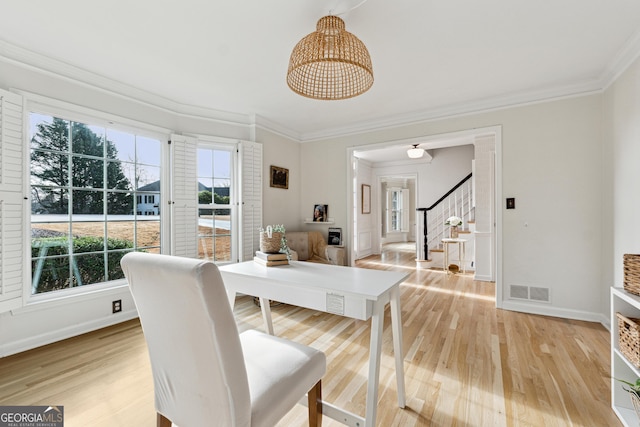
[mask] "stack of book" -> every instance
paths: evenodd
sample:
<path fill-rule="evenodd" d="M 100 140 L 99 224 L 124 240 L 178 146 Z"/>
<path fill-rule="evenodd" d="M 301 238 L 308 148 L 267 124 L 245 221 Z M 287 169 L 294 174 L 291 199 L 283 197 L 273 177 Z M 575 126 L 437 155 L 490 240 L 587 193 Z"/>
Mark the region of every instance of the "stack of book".
<path fill-rule="evenodd" d="M 269 266 L 289 265 L 288 259 L 286 254 L 282 253 L 267 253 L 260 251 L 256 251 L 254 258 L 254 261 L 262 265 Z"/>

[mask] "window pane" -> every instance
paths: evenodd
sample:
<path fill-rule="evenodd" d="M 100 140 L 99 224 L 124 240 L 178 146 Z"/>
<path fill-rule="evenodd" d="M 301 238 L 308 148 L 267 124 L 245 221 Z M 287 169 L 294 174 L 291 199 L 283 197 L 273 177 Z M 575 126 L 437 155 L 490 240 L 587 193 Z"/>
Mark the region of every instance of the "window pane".
<path fill-rule="evenodd" d="M 89 126 L 81 123 L 73 122 L 71 124 L 72 136 L 72 149 L 73 153 L 102 158 L 104 157 L 104 128 L 93 126 Z"/>
<path fill-rule="evenodd" d="M 73 156 L 72 161 L 72 175 L 73 179 L 72 184 L 74 187 L 93 188 L 97 188 L 102 189 L 104 184 L 104 161 L 89 158 Z"/>
<path fill-rule="evenodd" d="M 122 279 L 125 277 L 123 272 L 120 266 L 120 261 L 123 256 L 130 251 L 114 251 L 112 252 L 108 252 L 107 259 L 107 264 L 108 268 L 107 273 L 107 280 L 113 280 Z"/>
<path fill-rule="evenodd" d="M 161 155 L 161 150 L 160 141 L 153 139 L 137 136 L 136 143 L 137 163 L 142 164 L 160 166 L 161 162 L 160 153 Z"/>
<path fill-rule="evenodd" d="M 115 221 L 111 219 L 107 223 L 107 238 L 112 239 L 120 240 L 124 242 L 127 242 L 131 245 L 127 247 L 133 247 L 135 237 L 134 235 L 135 231 L 134 220 L 126 221 L 119 220 Z"/>
<path fill-rule="evenodd" d="M 138 196 L 136 206 L 136 211 L 137 215 L 148 216 L 156 216 L 160 214 L 160 205 L 161 207 L 160 193 L 138 193 Z"/>
<path fill-rule="evenodd" d="M 198 190 L 199 192 L 204 191 L 208 191 L 210 194 L 213 188 L 213 178 L 199 177 L 198 180 Z"/>
<path fill-rule="evenodd" d="M 106 281 L 105 274 L 105 267 L 104 252 L 75 256 L 72 258 L 76 265 L 72 265 L 74 282 L 74 286 L 79 286 L 96 283 L 100 283 Z"/>
<path fill-rule="evenodd" d="M 73 222 L 71 232 L 73 236 L 73 253 L 99 252 L 104 251 L 105 222 Z"/>
<path fill-rule="evenodd" d="M 119 169 L 122 174 L 121 178 L 123 183 L 120 183 L 117 179 L 112 187 L 107 187 L 110 189 L 123 189 L 134 190 L 137 186 L 135 185 L 136 181 L 136 170 L 135 163 L 121 162 L 109 162 L 108 167 L 108 174 L 114 173 L 118 174 L 117 169 Z M 113 166 L 114 163 L 120 166 Z M 116 171 L 112 171 L 115 167 Z"/>
<path fill-rule="evenodd" d="M 154 220 L 144 220 L 144 218 L 140 218 L 137 222 L 136 245 L 137 248 L 143 248 L 160 247 L 160 221 Z"/>
<path fill-rule="evenodd" d="M 31 148 L 36 149 L 69 153 L 69 122 L 58 118 L 36 114 L 30 114 L 31 136 Z"/>
<path fill-rule="evenodd" d="M 96 191 L 74 190 L 72 193 L 73 196 L 72 209 L 73 214 L 81 214 L 104 215 L 104 191 Z"/>
<path fill-rule="evenodd" d="M 40 293 L 64 289 L 70 287 L 70 271 L 69 256 L 46 257 L 37 258 L 37 252 L 41 249 L 32 247 L 32 294 Z M 36 252 L 34 255 L 34 248 Z"/>
<path fill-rule="evenodd" d="M 213 177 L 213 151 L 209 149 L 198 149 L 197 154 L 197 159 L 198 168 L 197 175 L 200 177 Z"/>
<path fill-rule="evenodd" d="M 68 172 L 69 166 L 69 156 L 65 154 L 56 154 L 45 151 L 33 150 L 31 153 L 31 185 L 42 185 L 66 187 L 69 182 L 69 176 Z"/>
<path fill-rule="evenodd" d="M 227 151 L 215 150 L 214 153 L 214 172 L 215 172 L 213 176 L 217 178 L 229 180 L 231 176 L 231 152 Z M 227 181 L 227 185 L 229 184 Z"/>
<path fill-rule="evenodd" d="M 55 214 L 60 214 L 64 215 L 64 220 L 68 220 L 69 206 L 69 197 L 68 192 L 66 189 L 54 187 L 43 187 L 35 186 L 31 188 L 31 194 L 32 214 L 46 215 Z"/>
<path fill-rule="evenodd" d="M 158 167 L 142 165 L 137 165 L 136 170 L 137 190 L 142 191 L 158 191 L 160 188 L 160 168 Z"/>
<path fill-rule="evenodd" d="M 118 220 L 125 219 L 123 218 L 118 218 L 118 216 L 131 216 L 135 214 L 134 208 L 135 206 L 133 193 L 111 192 L 107 192 L 107 214 L 111 216 L 116 216 L 113 220 Z M 110 216 L 109 220 L 113 219 Z"/>
<path fill-rule="evenodd" d="M 111 159 L 118 159 L 124 162 L 134 163 L 136 158 L 135 155 L 135 135 L 128 133 L 118 131 L 111 129 L 107 129 L 106 133 L 106 137 L 109 142 L 107 145 L 107 157 Z"/>
<path fill-rule="evenodd" d="M 231 237 L 229 234 L 224 236 L 217 236 L 215 239 L 215 261 L 231 261 L 231 246 L 230 241 Z"/>
<path fill-rule="evenodd" d="M 133 164 L 125 163 L 117 161 L 109 161 L 107 164 L 107 188 L 114 190 L 133 190 L 134 174 L 135 168 Z"/>

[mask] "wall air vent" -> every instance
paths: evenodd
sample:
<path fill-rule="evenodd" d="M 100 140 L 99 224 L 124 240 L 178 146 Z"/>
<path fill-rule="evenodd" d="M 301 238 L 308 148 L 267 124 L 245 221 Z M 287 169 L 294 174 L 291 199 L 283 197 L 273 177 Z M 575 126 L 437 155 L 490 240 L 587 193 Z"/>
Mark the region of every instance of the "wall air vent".
<path fill-rule="evenodd" d="M 509 292 L 509 299 L 515 299 L 550 303 L 550 289 L 542 287 L 532 287 L 521 285 L 510 285 Z"/>
<path fill-rule="evenodd" d="M 550 302 L 550 295 L 549 288 L 535 287 L 530 287 L 529 291 L 530 295 L 529 296 L 531 300 L 541 302 Z"/>
<path fill-rule="evenodd" d="M 528 288 L 527 286 L 515 285 L 511 285 L 510 288 L 510 298 L 517 299 L 529 299 L 528 292 Z"/>

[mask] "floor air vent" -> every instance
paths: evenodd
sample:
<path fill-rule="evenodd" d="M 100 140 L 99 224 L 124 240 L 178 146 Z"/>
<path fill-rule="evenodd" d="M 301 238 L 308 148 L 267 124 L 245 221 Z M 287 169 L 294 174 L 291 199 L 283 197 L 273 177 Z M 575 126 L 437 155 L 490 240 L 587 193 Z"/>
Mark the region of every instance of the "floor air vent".
<path fill-rule="evenodd" d="M 509 298 L 514 299 L 527 300 L 539 302 L 550 302 L 550 292 L 549 288 L 537 287 L 532 287 L 521 285 L 510 285 L 510 293 Z"/>

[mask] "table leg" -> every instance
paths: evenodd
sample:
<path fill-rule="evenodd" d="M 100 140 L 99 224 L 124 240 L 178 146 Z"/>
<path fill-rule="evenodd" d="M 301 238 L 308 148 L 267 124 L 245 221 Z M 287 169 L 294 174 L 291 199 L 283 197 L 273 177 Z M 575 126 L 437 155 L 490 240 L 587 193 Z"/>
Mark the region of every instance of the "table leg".
<path fill-rule="evenodd" d="M 465 261 L 465 252 L 466 254 L 465 242 L 461 242 L 460 245 L 459 249 L 459 253 L 461 261 L 461 269 L 464 275 L 465 272 L 466 274 Z"/>
<path fill-rule="evenodd" d="M 383 325 L 384 321 L 384 308 L 385 304 L 379 301 L 374 302 L 373 313 L 371 319 L 371 326 L 370 349 L 368 382 L 366 402 L 365 419 L 365 427 L 375 427 L 377 408 L 379 378 L 381 354 Z"/>
<path fill-rule="evenodd" d="M 447 243 L 444 243 L 443 246 L 443 270 L 448 274 L 449 274 L 449 270 L 448 265 L 449 265 L 448 256 L 448 250 L 449 248 Z"/>
<path fill-rule="evenodd" d="M 270 307 L 270 300 L 263 297 L 259 297 L 260 304 L 264 323 L 266 331 L 269 335 L 274 335 L 271 312 Z"/>
<path fill-rule="evenodd" d="M 399 286 L 396 286 L 390 290 L 390 299 L 391 319 L 393 338 L 395 362 L 396 364 L 396 372 L 398 400 L 398 404 L 400 408 L 405 408 L 405 393 L 404 370 L 403 361 L 404 357 L 402 345 L 402 327 L 400 303 L 400 295 Z"/>

